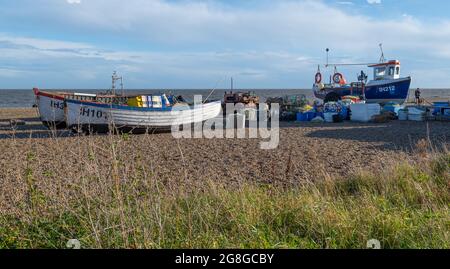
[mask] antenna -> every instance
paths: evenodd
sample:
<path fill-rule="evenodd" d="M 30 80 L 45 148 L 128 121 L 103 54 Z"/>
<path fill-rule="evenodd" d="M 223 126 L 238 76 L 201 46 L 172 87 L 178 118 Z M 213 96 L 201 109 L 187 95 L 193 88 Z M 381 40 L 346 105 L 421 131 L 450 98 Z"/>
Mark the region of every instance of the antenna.
<path fill-rule="evenodd" d="M 381 52 L 380 63 L 384 63 L 386 62 L 383 49 L 383 45 L 381 42 L 379 45 Z"/>
<path fill-rule="evenodd" d="M 113 95 L 117 94 L 115 92 L 116 87 L 115 85 L 117 74 L 117 72 L 115 71 L 113 71 L 112 80 L 112 85 L 111 90 Z"/>
<path fill-rule="evenodd" d="M 328 48 L 326 48 L 326 67 L 330 66 L 329 65 L 329 53 L 330 49 Z"/>
<path fill-rule="evenodd" d="M 233 92 L 233 88 L 234 84 L 233 77 L 231 77 L 231 92 Z"/>
<path fill-rule="evenodd" d="M 124 92 L 123 82 L 123 78 L 121 75 L 120 79 L 121 83 L 121 95 L 124 96 L 125 95 Z"/>
<path fill-rule="evenodd" d="M 121 81 L 120 87 L 121 85 L 121 94 L 123 97 L 124 93 L 123 80 L 122 76 L 118 76 L 116 71 L 114 71 L 112 77 L 112 86 L 111 90 L 113 95 L 116 95 L 116 81 L 120 81 L 119 80 Z"/>

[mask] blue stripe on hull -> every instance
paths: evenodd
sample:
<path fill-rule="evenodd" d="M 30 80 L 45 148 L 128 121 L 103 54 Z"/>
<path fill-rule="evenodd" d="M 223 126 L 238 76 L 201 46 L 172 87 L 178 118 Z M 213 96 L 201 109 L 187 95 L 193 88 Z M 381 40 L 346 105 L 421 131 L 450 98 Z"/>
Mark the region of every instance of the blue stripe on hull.
<path fill-rule="evenodd" d="M 121 105 L 109 104 L 93 102 L 85 101 L 74 100 L 70 99 L 66 99 L 65 102 L 70 103 L 84 105 L 103 108 L 108 108 L 125 110 L 144 111 L 172 111 L 173 107 L 153 108 L 140 107 L 136 107 Z"/>

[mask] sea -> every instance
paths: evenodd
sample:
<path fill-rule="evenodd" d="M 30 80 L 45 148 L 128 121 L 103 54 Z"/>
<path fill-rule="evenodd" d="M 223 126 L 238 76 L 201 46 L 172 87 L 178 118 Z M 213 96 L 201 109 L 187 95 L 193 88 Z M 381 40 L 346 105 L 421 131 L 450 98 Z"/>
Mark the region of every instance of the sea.
<path fill-rule="evenodd" d="M 208 100 L 223 100 L 224 93 L 231 91 L 228 89 L 218 89 L 214 90 L 208 89 L 186 89 L 168 90 L 146 89 L 141 90 L 137 89 L 129 90 L 125 90 L 125 94 L 130 95 L 146 95 L 162 93 L 169 93 L 183 96 L 188 101 L 193 101 L 194 95 L 201 95 L 204 99 L 208 97 Z M 35 99 L 33 91 L 30 89 L 0 89 L 0 108 L 31 108 L 35 103 Z M 310 99 L 314 98 L 313 93 L 311 89 L 259 89 L 255 90 L 247 89 L 234 89 L 233 92 L 244 92 L 253 91 L 260 97 L 261 101 L 265 101 L 267 98 L 274 97 L 280 97 L 294 95 L 304 95 Z M 446 100 L 450 99 L 450 89 L 421 89 L 423 99 L 433 99 L 431 100 L 441 99 Z M 106 89 L 85 89 L 81 90 L 71 89 L 62 89 L 57 91 L 85 93 L 103 93 L 107 91 Z M 411 89 L 410 98 L 414 98 L 414 93 Z M 54 90 L 46 90 L 49 91 L 56 91 Z"/>

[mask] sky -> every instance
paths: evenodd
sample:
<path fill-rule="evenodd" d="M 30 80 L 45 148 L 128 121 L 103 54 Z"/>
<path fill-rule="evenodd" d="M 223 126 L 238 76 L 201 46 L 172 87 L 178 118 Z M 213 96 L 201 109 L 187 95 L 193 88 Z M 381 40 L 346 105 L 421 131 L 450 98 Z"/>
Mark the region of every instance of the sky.
<path fill-rule="evenodd" d="M 229 78 L 234 77 L 235 87 L 252 89 L 269 88 L 311 88 L 318 65 L 326 62 L 325 48 L 330 48 L 330 63 L 376 63 L 380 56 L 379 43 L 383 44 L 386 58 L 400 60 L 402 64 L 402 76 L 412 76 L 413 87 L 450 88 L 450 1 L 442 0 L 253 0 L 12 0 L 0 0 L 0 88 L 25 89 L 36 87 L 47 89 L 86 89 L 110 87 L 111 74 L 115 70 L 124 77 L 125 88 L 138 89 L 208 89 L 229 87 Z M 338 68 L 352 82 L 360 70 L 371 71 L 366 66 Z M 333 71 L 322 68 L 322 72 L 328 74 Z"/>

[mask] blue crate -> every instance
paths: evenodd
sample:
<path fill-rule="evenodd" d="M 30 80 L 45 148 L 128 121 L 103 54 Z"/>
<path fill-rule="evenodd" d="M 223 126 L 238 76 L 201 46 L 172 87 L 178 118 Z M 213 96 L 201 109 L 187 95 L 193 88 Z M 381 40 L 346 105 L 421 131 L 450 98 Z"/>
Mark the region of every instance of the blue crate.
<path fill-rule="evenodd" d="M 450 106 L 449 102 L 435 102 L 433 103 L 434 107 L 433 115 L 437 115 L 441 113 L 441 109 L 448 107 L 450 107 Z"/>
<path fill-rule="evenodd" d="M 310 121 L 315 118 L 318 113 L 310 111 L 310 112 L 297 113 L 297 121 L 303 122 L 307 122 Z"/>
<path fill-rule="evenodd" d="M 303 122 L 308 121 L 307 117 L 308 116 L 304 113 L 299 112 L 298 114 L 297 112 L 297 121 Z"/>

